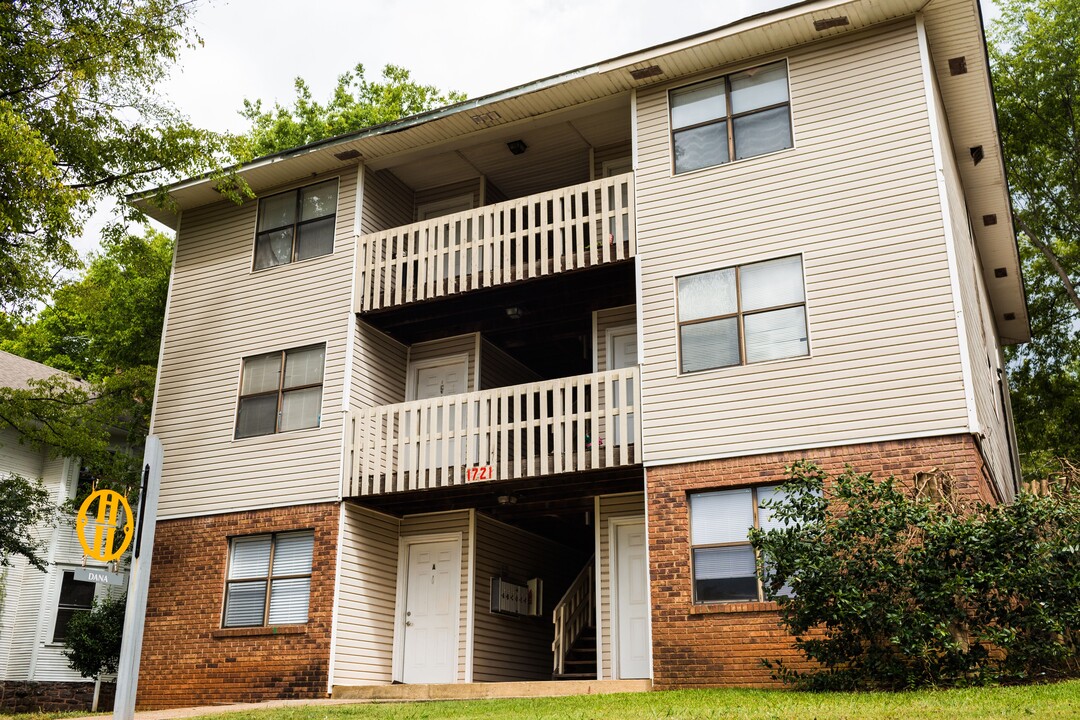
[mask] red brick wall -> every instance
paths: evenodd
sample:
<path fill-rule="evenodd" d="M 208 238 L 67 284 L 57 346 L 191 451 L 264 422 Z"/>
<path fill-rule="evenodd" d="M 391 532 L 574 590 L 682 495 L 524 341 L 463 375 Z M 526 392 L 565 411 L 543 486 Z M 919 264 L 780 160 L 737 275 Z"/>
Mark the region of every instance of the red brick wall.
<path fill-rule="evenodd" d="M 961 499 L 994 501 L 980 452 L 969 435 L 957 435 L 724 459 L 651 468 L 646 473 L 650 547 L 654 681 L 657 688 L 700 686 L 767 686 L 776 684 L 759 660 L 782 658 L 794 667 L 800 667 L 800 658 L 780 624 L 773 603 L 740 603 L 693 605 L 687 492 L 778 483 L 785 479 L 783 468 L 800 459 L 815 460 L 825 471 L 835 475 L 850 463 L 858 472 L 870 472 L 882 479 L 891 475 L 909 482 L 915 472 L 936 468 L 952 473 Z"/>
<path fill-rule="evenodd" d="M 337 504 L 319 504 L 164 521 L 157 524 L 137 700 L 138 710 L 287 698 L 325 697 L 327 688 L 339 509 Z M 314 528 L 314 551 L 308 624 L 272 628 L 220 628 L 229 537 Z"/>

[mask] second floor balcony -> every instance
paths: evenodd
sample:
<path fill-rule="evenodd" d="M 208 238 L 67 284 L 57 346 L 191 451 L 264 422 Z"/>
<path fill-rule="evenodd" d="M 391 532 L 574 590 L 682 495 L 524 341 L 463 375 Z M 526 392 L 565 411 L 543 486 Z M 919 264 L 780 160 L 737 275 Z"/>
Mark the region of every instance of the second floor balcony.
<path fill-rule="evenodd" d="M 628 260 L 636 255 L 634 174 L 626 173 L 428 219 L 358 237 L 356 313 L 375 311 L 536 278 Z"/>
<path fill-rule="evenodd" d="M 501 480 L 531 478 L 640 464 L 641 420 L 637 366 L 376 407 L 353 413 L 349 469 L 343 494 L 346 498 Z"/>

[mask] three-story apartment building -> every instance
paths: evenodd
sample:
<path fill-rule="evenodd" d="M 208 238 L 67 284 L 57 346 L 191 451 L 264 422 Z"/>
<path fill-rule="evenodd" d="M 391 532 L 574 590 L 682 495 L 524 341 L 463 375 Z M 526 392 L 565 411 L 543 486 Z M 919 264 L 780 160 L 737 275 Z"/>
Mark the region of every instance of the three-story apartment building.
<path fill-rule="evenodd" d="M 792 652 L 756 577 L 746 528 L 772 522 L 761 505 L 796 458 L 902 476 L 938 468 L 972 498 L 1008 502 L 1017 479 L 1001 347 L 1026 340 L 1029 332 L 978 6 L 975 0 L 814 0 L 467 102 L 254 161 L 238 169 L 259 198 L 238 206 L 222 200 L 208 178 L 169 187 L 176 211 L 147 210 L 179 230 L 153 426 L 166 454 L 139 691 L 143 707 L 345 692 L 349 686 L 401 683 L 464 683 L 563 678 L 650 679 L 658 686 L 768 683 L 758 659 Z"/>

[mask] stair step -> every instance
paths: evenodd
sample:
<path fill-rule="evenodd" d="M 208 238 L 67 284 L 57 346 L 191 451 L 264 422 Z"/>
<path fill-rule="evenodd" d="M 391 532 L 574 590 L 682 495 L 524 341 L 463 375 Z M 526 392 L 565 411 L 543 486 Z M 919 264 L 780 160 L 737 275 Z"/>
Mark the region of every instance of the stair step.
<path fill-rule="evenodd" d="M 596 672 L 592 673 L 565 673 L 552 675 L 554 680 L 571 680 L 596 679 Z"/>

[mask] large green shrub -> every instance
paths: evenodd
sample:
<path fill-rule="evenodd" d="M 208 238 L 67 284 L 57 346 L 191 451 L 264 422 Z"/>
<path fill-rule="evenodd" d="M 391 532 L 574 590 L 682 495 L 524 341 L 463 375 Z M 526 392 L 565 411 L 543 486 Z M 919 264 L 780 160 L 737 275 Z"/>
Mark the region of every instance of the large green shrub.
<path fill-rule="evenodd" d="M 104 674 L 115 674 L 119 663 L 127 596 L 122 596 L 106 597 L 95 600 L 91 610 L 73 614 L 67 627 L 63 654 L 68 658 L 70 667 L 79 672 L 84 677 L 98 679 Z"/>
<path fill-rule="evenodd" d="M 776 676 L 799 686 L 820 689 L 889 688 L 1030 681 L 1080 675 L 1080 494 L 1061 487 L 1048 498 L 1022 492 L 1013 504 L 959 507 L 949 493 L 912 493 L 892 477 L 880 482 L 851 468 L 832 479 L 813 463 L 801 462 L 788 468 L 787 499 L 771 503 L 775 517 L 788 523 L 783 529 L 751 532 L 751 541 L 759 553 L 767 595 L 779 603 L 782 621 L 814 669 L 800 671 L 766 659 Z M 786 582 L 795 594 L 777 595 Z"/>

